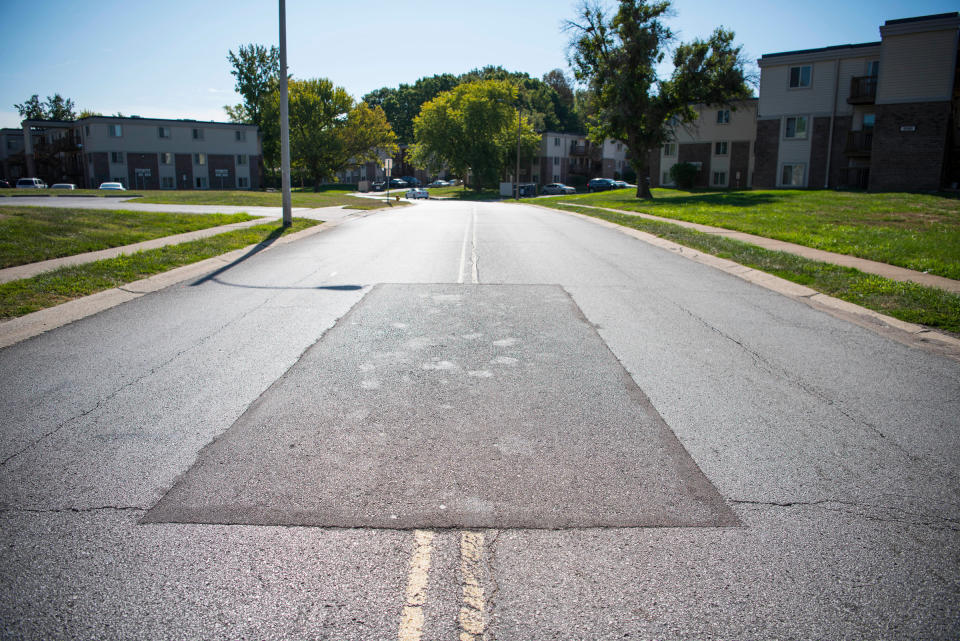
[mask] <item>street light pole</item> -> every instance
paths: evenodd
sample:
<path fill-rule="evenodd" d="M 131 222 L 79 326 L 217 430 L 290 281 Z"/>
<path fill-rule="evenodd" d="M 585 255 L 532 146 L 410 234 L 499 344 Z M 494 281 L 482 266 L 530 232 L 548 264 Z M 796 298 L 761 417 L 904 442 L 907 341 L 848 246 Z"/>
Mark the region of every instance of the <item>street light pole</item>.
<path fill-rule="evenodd" d="M 519 201 L 520 195 L 519 170 L 520 172 L 520 148 L 521 126 L 521 109 L 518 104 L 518 123 L 517 146 L 516 173 L 516 195 L 515 200 Z"/>
<path fill-rule="evenodd" d="M 281 157 L 283 226 L 288 228 L 292 223 L 292 213 L 290 167 L 289 126 L 288 99 L 286 34 L 285 23 L 285 0 L 279 0 L 279 32 L 280 54 L 280 78 L 281 98 L 280 102 L 281 120 Z"/>

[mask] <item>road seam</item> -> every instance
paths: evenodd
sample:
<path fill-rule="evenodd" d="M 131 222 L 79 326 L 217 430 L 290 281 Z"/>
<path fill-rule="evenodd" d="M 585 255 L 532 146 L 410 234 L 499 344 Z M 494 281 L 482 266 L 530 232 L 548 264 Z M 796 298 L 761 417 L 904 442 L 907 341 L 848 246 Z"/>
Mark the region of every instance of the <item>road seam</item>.
<path fill-rule="evenodd" d="M 803 303 L 813 308 L 877 333 L 905 345 L 960 361 L 960 339 L 956 338 L 921 325 L 906 322 L 861 306 L 822 293 L 816 290 L 730 260 L 717 257 L 659 237 L 652 234 L 586 215 L 530 203 L 524 204 L 577 218 L 624 233 L 646 243 L 669 251 L 692 261 L 718 269 L 746 281 Z M 677 221 L 667 220 L 671 224 Z"/>

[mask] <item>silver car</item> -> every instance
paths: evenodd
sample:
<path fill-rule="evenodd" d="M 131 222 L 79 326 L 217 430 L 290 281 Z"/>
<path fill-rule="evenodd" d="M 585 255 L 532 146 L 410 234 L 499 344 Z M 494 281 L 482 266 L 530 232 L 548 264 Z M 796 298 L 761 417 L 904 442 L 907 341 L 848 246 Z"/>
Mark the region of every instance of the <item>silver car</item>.
<path fill-rule="evenodd" d="M 576 193 L 576 189 L 561 183 L 551 183 L 543 186 L 542 193 L 545 195 L 563 195 L 574 194 Z"/>

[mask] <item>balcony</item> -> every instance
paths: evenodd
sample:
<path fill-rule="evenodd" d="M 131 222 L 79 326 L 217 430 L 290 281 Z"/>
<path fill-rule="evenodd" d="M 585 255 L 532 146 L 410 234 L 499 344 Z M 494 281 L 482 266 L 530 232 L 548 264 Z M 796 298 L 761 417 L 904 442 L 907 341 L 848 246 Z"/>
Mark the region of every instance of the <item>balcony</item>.
<path fill-rule="evenodd" d="M 851 78 L 850 92 L 846 102 L 852 105 L 869 104 L 873 104 L 876 98 L 877 84 L 877 76 L 861 76 Z"/>
<path fill-rule="evenodd" d="M 873 131 L 871 130 L 855 131 L 848 133 L 846 145 L 843 153 L 849 157 L 867 157 L 871 156 Z"/>

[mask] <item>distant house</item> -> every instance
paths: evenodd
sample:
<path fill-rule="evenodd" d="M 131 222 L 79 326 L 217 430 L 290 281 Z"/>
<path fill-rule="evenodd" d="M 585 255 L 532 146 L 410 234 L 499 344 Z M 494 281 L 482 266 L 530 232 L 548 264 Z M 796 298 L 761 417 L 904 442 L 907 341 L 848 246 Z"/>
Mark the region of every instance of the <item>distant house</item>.
<path fill-rule="evenodd" d="M 24 175 L 42 177 L 47 183 L 72 182 L 81 187 L 96 188 L 103 182 L 120 182 L 129 189 L 247 189 L 260 187 L 262 173 L 260 144 L 257 126 L 205 121 L 95 116 L 72 122 L 39 121 L 27 120 L 23 122 L 21 136 L 24 146 L 20 163 Z"/>
<path fill-rule="evenodd" d="M 758 62 L 761 72 L 755 149 L 756 163 L 752 184 L 756 187 L 812 188 L 857 187 L 879 190 L 937 189 L 960 181 L 960 120 L 957 109 L 960 92 L 957 69 L 960 16 L 957 12 L 888 21 L 880 28 L 881 41 L 763 55 Z"/>
<path fill-rule="evenodd" d="M 756 131 L 757 99 L 737 100 L 728 105 L 696 105 L 697 118 L 689 124 L 674 124 L 671 128 L 672 140 L 650 154 L 650 172 L 651 186 L 675 186 L 669 172 L 676 163 L 692 163 L 700 168 L 694 186 L 705 188 L 749 188 L 752 183 L 751 178 L 754 168 L 754 142 Z"/>

